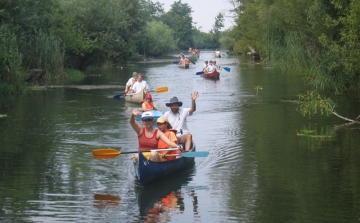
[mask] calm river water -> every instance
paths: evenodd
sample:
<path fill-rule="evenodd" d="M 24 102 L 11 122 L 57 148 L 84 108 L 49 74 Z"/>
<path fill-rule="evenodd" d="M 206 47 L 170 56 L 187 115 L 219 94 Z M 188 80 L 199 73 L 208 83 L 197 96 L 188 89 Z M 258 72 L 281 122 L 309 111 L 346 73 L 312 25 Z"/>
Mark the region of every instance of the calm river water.
<path fill-rule="evenodd" d="M 359 126 L 341 126 L 343 121 L 335 117 L 318 116 L 310 119 L 301 116 L 296 110 L 296 104 L 290 102 L 307 89 L 301 79 L 283 71 L 265 70 L 261 64 L 253 65 L 251 58 L 226 56 L 216 59 L 218 65 L 231 68 L 230 72 L 222 70 L 218 81 L 208 80 L 194 74 L 202 69 L 203 61 L 214 59 L 211 51 L 203 51 L 197 63 L 188 69 L 181 69 L 171 62 L 138 64 L 116 69 L 89 71 L 90 75 L 76 85 L 116 85 L 123 86 L 133 71 L 141 72 L 152 89 L 168 85 L 169 91 L 165 93 L 152 93 L 156 107 L 164 112 L 168 109 L 165 105 L 173 96 L 177 96 L 185 108 L 190 106 L 192 92 L 198 91 L 197 110 L 187 121 L 197 146 L 197 151 L 209 151 L 210 155 L 205 158 L 196 158 L 195 166 L 182 172 L 142 187 L 135 178 L 130 154 L 123 154 L 114 159 L 94 160 L 91 150 L 109 147 L 123 151 L 132 151 L 137 149 L 137 138 L 128 121 L 131 110 L 140 106 L 111 98 L 123 89 L 103 88 L 89 90 L 65 87 L 29 92 L 13 98 L 1 99 L 0 112 L 0 222 L 207 222 L 265 222 L 360 222 L 360 147 Z M 349 118 L 356 118 L 359 113 L 359 97 L 339 96 L 333 99 L 339 104 L 337 112 Z"/>

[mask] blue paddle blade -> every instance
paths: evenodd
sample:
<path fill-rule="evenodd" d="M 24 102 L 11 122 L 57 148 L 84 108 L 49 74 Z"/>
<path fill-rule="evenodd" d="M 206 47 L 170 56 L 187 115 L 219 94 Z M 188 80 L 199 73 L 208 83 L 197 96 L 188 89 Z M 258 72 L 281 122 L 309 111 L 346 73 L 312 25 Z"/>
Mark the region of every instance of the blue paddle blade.
<path fill-rule="evenodd" d="M 180 62 L 175 61 L 172 63 L 177 64 Z"/>
<path fill-rule="evenodd" d="M 181 155 L 179 156 L 186 157 L 207 157 L 209 154 L 209 152 L 185 152 L 178 155 Z"/>
<path fill-rule="evenodd" d="M 122 97 L 124 95 L 122 94 L 118 94 L 113 96 L 114 99 L 118 99 Z"/>
<path fill-rule="evenodd" d="M 228 72 L 230 72 L 230 68 L 228 67 L 223 67 L 224 70 Z"/>
<path fill-rule="evenodd" d="M 204 74 L 203 70 L 202 72 L 197 72 L 196 75 L 200 75 Z"/>

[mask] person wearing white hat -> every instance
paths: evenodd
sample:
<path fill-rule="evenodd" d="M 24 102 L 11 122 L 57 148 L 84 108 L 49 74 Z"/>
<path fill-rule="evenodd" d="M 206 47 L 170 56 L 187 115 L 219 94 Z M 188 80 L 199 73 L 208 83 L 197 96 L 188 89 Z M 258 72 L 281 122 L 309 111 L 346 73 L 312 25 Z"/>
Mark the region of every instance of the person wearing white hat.
<path fill-rule="evenodd" d="M 132 127 L 138 136 L 139 148 L 140 151 L 147 151 L 152 150 L 157 148 L 159 139 L 160 139 L 173 148 L 177 148 L 182 150 L 182 147 L 171 141 L 167 138 L 163 132 L 159 131 L 153 127 L 153 123 L 154 119 L 153 112 L 147 111 L 142 114 L 142 120 L 143 126 L 139 125 L 135 120 L 135 116 L 136 116 L 142 112 L 136 108 L 132 113 L 130 119 L 130 123 Z M 151 151 L 149 154 L 144 152 L 144 156 L 148 158 L 149 160 L 154 161 L 163 161 L 159 153 L 155 151 Z M 138 159 L 135 155 L 135 161 Z"/>

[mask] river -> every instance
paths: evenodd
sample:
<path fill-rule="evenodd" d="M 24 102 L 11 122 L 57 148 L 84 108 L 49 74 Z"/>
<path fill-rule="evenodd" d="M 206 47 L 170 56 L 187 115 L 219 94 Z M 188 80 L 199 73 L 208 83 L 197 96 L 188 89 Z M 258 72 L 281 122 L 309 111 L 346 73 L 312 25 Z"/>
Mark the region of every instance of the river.
<path fill-rule="evenodd" d="M 212 51 L 203 50 L 196 64 L 187 69 L 180 69 L 172 62 L 154 63 L 141 63 L 113 69 L 88 71 L 88 76 L 83 80 L 70 84 L 101 86 L 117 85 L 122 87 L 134 71 L 142 73 L 152 90 L 166 85 L 169 89 L 166 93 L 152 93 L 155 105 L 161 111 L 167 111 L 165 104 L 175 95 L 183 102 L 183 107 L 190 107 L 192 93 L 198 90 L 197 109 L 188 119 L 188 125 L 197 146 L 197 151 L 209 151 L 209 157 L 196 159 L 193 167 L 145 186 L 140 186 L 135 176 L 130 154 L 123 154 L 114 159 L 95 160 L 90 152 L 95 149 L 112 148 L 123 151 L 131 151 L 137 149 L 137 138 L 129 123 L 130 112 L 139 106 L 112 98 L 124 88 L 97 88 L 55 87 L 30 92 L 0 100 L 0 222 L 215 222 L 277 222 L 360 222 L 360 147 L 359 126 L 340 126 L 344 122 L 336 117 L 316 116 L 311 119 L 302 116 L 296 111 L 297 105 L 293 101 L 308 88 L 300 78 L 288 72 L 264 68 L 263 64 L 254 64 L 251 58 L 226 56 L 216 59 L 218 65 L 230 68 L 229 72 L 220 70 L 220 80 L 209 80 L 195 74 L 202 69 L 204 60 L 213 60 Z M 359 97 L 341 95 L 332 97 L 338 104 L 337 113 L 354 119 L 359 113 Z"/>

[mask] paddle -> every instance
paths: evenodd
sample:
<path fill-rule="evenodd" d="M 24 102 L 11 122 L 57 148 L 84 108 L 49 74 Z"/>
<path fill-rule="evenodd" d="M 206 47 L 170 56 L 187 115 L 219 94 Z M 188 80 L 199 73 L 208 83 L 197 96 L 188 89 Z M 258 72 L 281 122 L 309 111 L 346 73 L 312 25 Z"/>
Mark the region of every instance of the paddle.
<path fill-rule="evenodd" d="M 197 72 L 196 75 L 201 75 L 205 73 L 203 72 L 202 70 L 201 72 Z"/>
<path fill-rule="evenodd" d="M 161 93 L 168 92 L 168 88 L 167 86 L 164 86 L 162 87 L 157 88 L 153 91 L 148 91 L 150 92 L 154 92 Z M 112 97 L 115 99 L 118 99 L 123 96 L 125 95 L 123 94 L 118 94 Z"/>
<path fill-rule="evenodd" d="M 224 70 L 228 72 L 230 72 L 230 68 L 228 67 L 223 67 Z"/>
<path fill-rule="evenodd" d="M 228 67 L 223 67 L 223 68 L 225 71 L 230 72 L 230 68 Z M 202 70 L 201 72 L 197 72 L 196 75 L 200 75 L 204 74 L 204 73 Z"/>
<path fill-rule="evenodd" d="M 186 152 L 179 154 L 167 154 L 164 156 L 175 156 L 190 157 L 207 157 L 209 154 L 210 153 L 206 151 L 204 152 Z"/>
<path fill-rule="evenodd" d="M 139 151 L 135 151 L 121 152 L 117 150 L 109 148 L 105 148 L 107 149 L 103 149 L 93 150 L 92 153 L 94 157 L 94 158 L 99 159 L 103 159 L 114 158 L 120 155 L 121 154 L 127 154 L 136 153 Z M 160 149 L 157 151 L 164 151 L 177 150 L 177 148 L 172 148 L 168 149 Z M 146 152 L 150 152 L 151 150 L 147 151 L 143 151 Z"/>
<path fill-rule="evenodd" d="M 95 159 L 105 159 L 114 158 L 120 155 L 121 154 L 129 154 L 138 153 L 138 151 L 135 151 L 121 152 L 117 150 L 109 148 L 107 148 L 105 149 L 93 150 L 92 153 Z M 185 153 L 177 154 L 172 154 L 176 156 L 189 157 L 207 157 L 209 153 L 210 152 L 183 152 Z M 177 150 L 177 148 L 171 148 L 169 149 L 155 149 L 156 152 L 157 151 L 168 151 Z M 155 150 L 149 150 L 147 151 L 143 151 L 146 152 L 154 151 Z"/>

